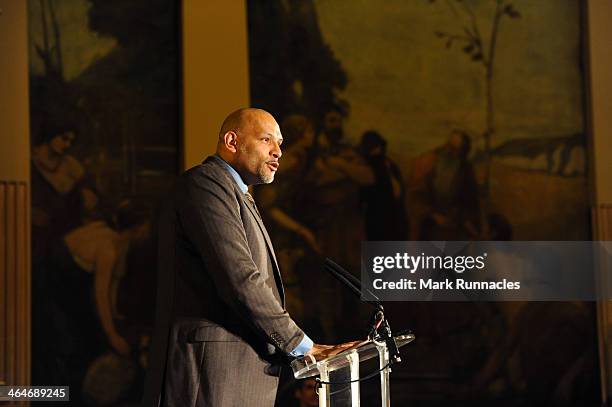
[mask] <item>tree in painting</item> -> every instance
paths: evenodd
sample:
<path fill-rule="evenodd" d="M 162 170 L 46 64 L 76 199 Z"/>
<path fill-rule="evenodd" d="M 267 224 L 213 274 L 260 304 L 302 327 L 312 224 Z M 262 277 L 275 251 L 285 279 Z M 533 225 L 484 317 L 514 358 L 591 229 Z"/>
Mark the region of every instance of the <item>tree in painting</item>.
<path fill-rule="evenodd" d="M 338 92 L 346 88 L 348 81 L 346 73 L 331 49 L 325 42 L 321 33 L 315 7 L 312 0 L 302 1 L 276 1 L 262 2 L 251 0 L 247 2 L 249 31 L 258 34 L 249 36 L 249 52 L 251 96 L 253 104 L 268 110 L 281 119 L 289 114 L 299 112 L 318 120 L 334 104 L 346 105 L 346 101 L 341 100 L 337 97 Z"/>
<path fill-rule="evenodd" d="M 461 28 L 461 32 L 436 31 L 434 35 L 445 41 L 446 48 L 450 49 L 454 43 L 462 44 L 462 52 L 473 61 L 482 65 L 484 69 L 484 74 L 486 101 L 486 120 L 485 129 L 483 134 L 485 158 L 484 192 L 488 197 L 490 176 L 491 142 L 491 136 L 495 133 L 494 122 L 493 82 L 495 53 L 500 24 L 504 16 L 513 19 L 520 18 L 520 14 L 513 4 L 505 0 L 495 0 L 495 9 L 492 20 L 488 44 L 482 34 L 473 8 L 463 0 L 445 0 L 444 3 L 457 20 Z M 430 3 L 434 3 L 438 0 L 429 0 Z"/>

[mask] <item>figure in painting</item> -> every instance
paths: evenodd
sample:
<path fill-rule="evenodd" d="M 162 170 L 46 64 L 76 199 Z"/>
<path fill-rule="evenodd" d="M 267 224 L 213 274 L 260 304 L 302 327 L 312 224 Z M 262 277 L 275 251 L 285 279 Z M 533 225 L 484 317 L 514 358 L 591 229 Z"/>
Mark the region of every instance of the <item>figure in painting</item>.
<path fill-rule="evenodd" d="M 58 352 L 66 351 L 75 345 L 72 341 L 61 341 L 56 335 L 68 328 L 69 322 L 59 310 L 51 284 L 52 279 L 50 263 L 54 261 L 55 246 L 61 243 L 66 233 L 81 226 L 85 215 L 95 209 L 99 200 L 94 190 L 86 185 L 86 170 L 79 160 L 69 153 L 77 137 L 77 129 L 68 122 L 57 119 L 45 122 L 38 134 L 38 141 L 34 143 L 31 162 L 32 248 L 32 295 L 35 300 L 32 304 L 32 351 L 33 357 L 32 374 L 33 384 L 60 384 L 67 375 L 74 360 L 69 360 L 60 356 Z M 71 294 L 78 297 L 82 292 Z"/>
<path fill-rule="evenodd" d="M 32 200 L 33 254 L 43 256 L 48 243 L 69 230 L 80 225 L 84 217 L 95 209 L 98 203 L 98 197 L 93 188 L 86 184 L 86 171 L 80 161 L 68 152 L 76 140 L 77 134 L 76 128 L 68 123 L 55 122 L 45 126 L 41 132 L 40 142 L 36 144 L 32 151 L 32 166 L 31 170 L 32 186 Z"/>
<path fill-rule="evenodd" d="M 379 241 L 406 240 L 408 235 L 408 229 L 405 205 L 405 190 L 402 175 L 399 166 L 387 156 L 387 142 L 377 131 L 369 130 L 362 135 L 359 150 L 374 174 L 375 180 L 373 185 L 362 188 L 362 203 L 363 207 L 367 241 Z"/>
<path fill-rule="evenodd" d="M 358 246 L 364 237 L 364 229 L 359 204 L 360 187 L 373 185 L 375 179 L 372 170 L 356 150 L 344 140 L 343 111 L 338 107 L 334 107 L 325 113 L 321 130 L 317 136 L 316 152 L 313 159 L 313 171 L 308 173 L 305 182 L 317 192 L 305 198 L 309 204 L 304 206 L 305 215 L 323 246 L 327 255 L 336 259 L 338 263 L 348 266 L 359 266 Z"/>
<path fill-rule="evenodd" d="M 469 135 L 463 131 L 456 129 L 451 132 L 447 142 L 442 146 L 423 154 L 414 161 L 411 177 L 410 224 L 411 229 L 410 236 L 411 240 L 467 240 L 474 239 L 479 236 L 480 214 L 479 190 L 473 166 L 468 158 L 471 146 L 471 141 Z"/>
<path fill-rule="evenodd" d="M 43 372 L 55 382 L 68 384 L 72 387 L 71 397 L 78 398 L 85 373 L 93 360 L 108 350 L 124 356 L 130 355 L 130 346 L 116 325 L 117 313 L 115 308 L 118 286 L 126 270 L 125 260 L 131 243 L 148 239 L 150 231 L 150 212 L 146 206 L 126 200 L 120 204 L 112 220 L 91 222 L 70 231 L 51 247 L 47 261 L 47 281 L 45 298 L 48 308 L 45 312 L 47 319 L 45 326 L 48 331 L 45 337 L 45 346 L 53 351 L 39 353 L 53 358 L 44 365 L 54 370 Z"/>

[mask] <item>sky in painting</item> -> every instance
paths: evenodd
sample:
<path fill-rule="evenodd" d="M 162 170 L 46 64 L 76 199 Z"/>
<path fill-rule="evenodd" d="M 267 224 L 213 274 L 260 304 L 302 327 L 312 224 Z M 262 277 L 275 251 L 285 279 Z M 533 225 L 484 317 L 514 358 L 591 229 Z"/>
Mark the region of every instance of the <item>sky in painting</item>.
<path fill-rule="evenodd" d="M 102 37 L 88 28 L 88 11 L 91 4 L 86 0 L 52 1 L 58 24 L 60 28 L 60 40 L 63 62 L 65 79 L 69 81 L 77 76 L 96 60 L 108 54 L 116 45 L 116 41 L 112 38 Z M 35 74 L 44 74 L 44 65 L 36 50 L 36 46 L 44 49 L 43 20 L 43 9 L 40 5 L 45 4 L 44 10 L 46 19 L 49 47 L 55 47 L 55 38 L 48 6 L 49 0 L 28 0 L 29 14 L 30 56 L 30 71 Z"/>
<path fill-rule="evenodd" d="M 485 70 L 482 64 L 472 62 L 462 51 L 462 45 L 458 43 L 447 49 L 444 40 L 435 36 L 436 31 L 461 34 L 463 25 L 470 22 L 468 16 L 462 13 L 457 0 L 409 0 L 388 0 L 377 2 L 362 0 L 315 0 L 319 23 L 324 38 L 347 72 L 350 81 L 346 90 L 339 94 L 350 103 L 351 112 L 346 124 L 347 132 L 355 142 L 366 129 L 377 129 L 390 141 L 390 150 L 411 156 L 443 143 L 452 127 L 466 128 L 472 135 L 482 134 L 485 127 Z M 503 18 L 499 30 L 494 67 L 493 82 L 496 132 L 492 145 L 519 137 L 553 137 L 581 132 L 583 127 L 583 87 L 580 60 L 580 5 L 578 0 L 517 0 L 512 3 L 522 16 L 518 19 Z M 484 42 L 488 47 L 495 0 L 462 0 L 474 11 Z M 449 6 L 455 5 L 457 15 Z M 476 148 L 482 145 L 476 140 Z"/>

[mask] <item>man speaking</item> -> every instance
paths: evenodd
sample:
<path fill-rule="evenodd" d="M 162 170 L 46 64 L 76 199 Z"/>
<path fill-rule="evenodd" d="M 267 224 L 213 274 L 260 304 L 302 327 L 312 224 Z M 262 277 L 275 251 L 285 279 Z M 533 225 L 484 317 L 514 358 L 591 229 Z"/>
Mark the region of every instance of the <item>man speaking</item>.
<path fill-rule="evenodd" d="M 178 179 L 174 192 L 162 213 L 159 232 L 159 267 L 156 322 L 143 398 L 143 406 L 254 407 L 273 407 L 275 398 L 280 364 L 288 356 L 300 356 L 307 353 L 320 360 L 350 347 L 351 343 L 334 346 L 315 344 L 293 321 L 284 308 L 284 296 L 280 273 L 271 242 L 254 201 L 247 189 L 248 185 L 272 182 L 279 167 L 282 137 L 278 124 L 270 114 L 260 109 L 246 108 L 230 113 L 220 129 L 216 155 L 209 157 L 201 164 L 187 171 Z"/>

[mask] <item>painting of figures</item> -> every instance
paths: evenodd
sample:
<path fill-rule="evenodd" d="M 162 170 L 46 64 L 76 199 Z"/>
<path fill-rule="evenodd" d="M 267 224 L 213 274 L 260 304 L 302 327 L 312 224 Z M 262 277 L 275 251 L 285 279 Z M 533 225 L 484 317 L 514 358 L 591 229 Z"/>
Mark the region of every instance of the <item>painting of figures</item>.
<path fill-rule="evenodd" d="M 130 405 L 138 403 L 153 319 L 156 276 L 155 256 L 149 256 L 155 246 L 157 202 L 168 190 L 179 169 L 178 8 L 176 2 L 164 0 L 128 0 L 117 3 L 97 0 L 29 0 L 28 5 L 29 16 L 30 106 L 32 137 L 31 165 L 32 213 L 32 382 L 36 385 L 69 385 L 72 405 Z"/>
<path fill-rule="evenodd" d="M 363 334 L 371 311 L 321 270 L 322 259 L 329 257 L 359 276 L 361 241 L 412 240 L 589 240 L 590 228 L 586 157 L 583 1 L 472 0 L 364 1 L 322 0 L 257 2 L 248 0 L 250 88 L 253 105 L 268 110 L 278 118 L 284 137 L 284 153 L 275 184 L 255 190 L 277 246 L 292 311 L 319 341 L 347 340 Z M 392 399 L 401 404 L 444 405 L 441 400 L 480 400 L 487 402 L 558 404 L 598 396 L 595 320 L 593 305 L 581 303 L 389 303 L 389 316 L 397 328 L 413 328 L 419 339 L 406 351 L 410 366 L 398 366 L 393 372 L 402 385 L 395 385 Z M 554 362 L 540 354 L 548 341 L 558 337 L 570 325 L 573 339 L 562 340 L 563 356 Z M 528 335 L 536 330 L 543 334 L 535 337 Z"/>

